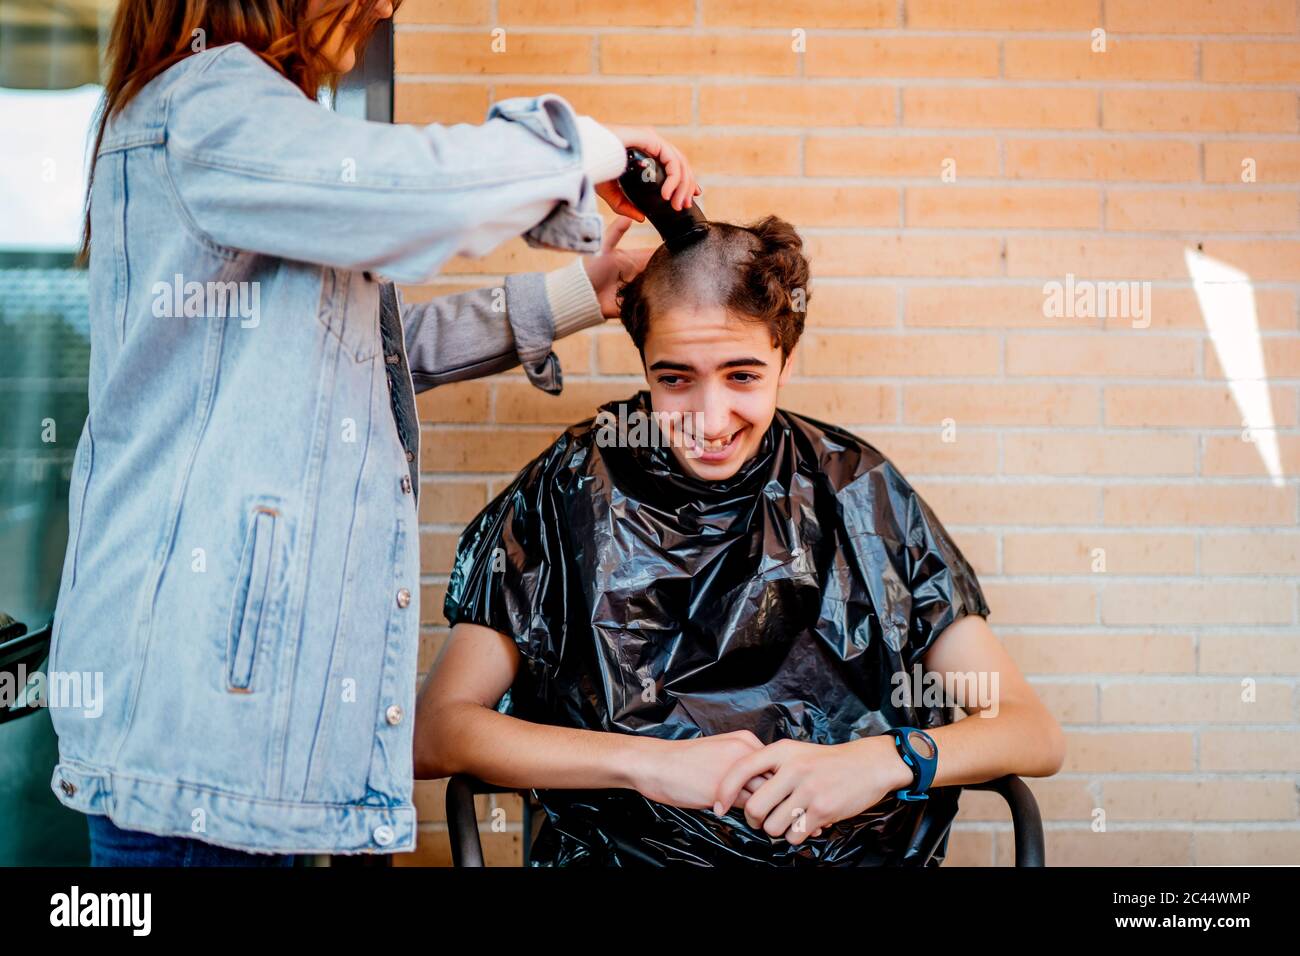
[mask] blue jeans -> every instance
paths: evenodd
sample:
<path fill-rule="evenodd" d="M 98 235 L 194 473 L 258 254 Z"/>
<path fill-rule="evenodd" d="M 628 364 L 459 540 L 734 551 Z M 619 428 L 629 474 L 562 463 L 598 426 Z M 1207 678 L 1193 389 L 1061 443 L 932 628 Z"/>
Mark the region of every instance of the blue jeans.
<path fill-rule="evenodd" d="M 294 854 L 272 854 L 252 853 L 213 845 L 194 838 L 175 836 L 164 836 L 119 828 L 104 814 L 87 814 L 90 835 L 91 865 L 105 867 L 168 867 L 187 866 L 206 867 L 227 866 L 286 867 L 295 865 Z"/>

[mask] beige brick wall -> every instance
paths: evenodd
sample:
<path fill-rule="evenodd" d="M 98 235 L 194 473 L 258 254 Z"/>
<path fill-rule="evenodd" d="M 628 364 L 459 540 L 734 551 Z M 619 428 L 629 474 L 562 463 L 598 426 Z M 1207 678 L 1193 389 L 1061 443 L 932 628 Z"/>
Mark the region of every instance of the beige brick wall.
<path fill-rule="evenodd" d="M 815 278 L 801 363 L 782 404 L 851 427 L 890 455 L 926 496 L 977 567 L 993 610 L 992 624 L 1067 731 L 1070 755 L 1061 775 L 1030 782 L 1043 810 L 1053 864 L 1300 863 L 1297 781 L 1300 774 L 1300 625 L 1297 621 L 1300 337 L 1300 3 L 1283 0 L 406 0 L 397 18 L 395 104 L 398 122 L 480 123 L 493 99 L 552 91 L 606 123 L 653 124 L 686 149 L 707 190 L 701 204 L 714 219 L 747 220 L 774 211 L 797 225 L 810 249 Z M 518 372 L 424 394 L 423 671 L 446 638 L 440 607 L 456 533 L 497 488 L 564 426 L 640 386 L 636 355 L 616 321 L 558 345 L 568 385 L 557 399 L 531 389 Z M 1149 281 L 1150 323 L 1128 317 L 1044 316 L 1045 282 Z M 951 847 L 952 863 L 1007 864 L 1012 848 L 1004 810 L 990 794 L 967 793 Z M 510 271 L 552 269 L 568 260 L 513 240 L 484 259 L 451 262 L 437 285 L 406 290 L 414 298 L 497 283 Z M 402 863 L 447 864 L 442 783 L 420 783 L 421 846 Z M 1240 271 L 1233 303 L 1203 309 L 1190 280 L 1188 249 Z M 492 862 L 518 862 L 518 801 L 506 801 L 510 830 L 483 835 Z M 506 52 L 492 53 L 492 29 L 505 29 Z M 653 234 L 638 226 L 632 244 L 650 244 Z M 1090 826 L 1102 809 L 1105 833 Z"/>

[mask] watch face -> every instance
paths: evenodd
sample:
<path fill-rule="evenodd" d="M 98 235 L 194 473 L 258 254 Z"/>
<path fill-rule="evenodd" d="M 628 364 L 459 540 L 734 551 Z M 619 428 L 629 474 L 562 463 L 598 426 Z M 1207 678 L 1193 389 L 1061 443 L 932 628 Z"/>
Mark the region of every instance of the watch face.
<path fill-rule="evenodd" d="M 917 731 L 913 731 L 908 734 L 908 741 L 912 748 L 922 757 L 929 760 L 935 756 L 935 749 L 931 744 L 930 740 L 924 735 Z"/>

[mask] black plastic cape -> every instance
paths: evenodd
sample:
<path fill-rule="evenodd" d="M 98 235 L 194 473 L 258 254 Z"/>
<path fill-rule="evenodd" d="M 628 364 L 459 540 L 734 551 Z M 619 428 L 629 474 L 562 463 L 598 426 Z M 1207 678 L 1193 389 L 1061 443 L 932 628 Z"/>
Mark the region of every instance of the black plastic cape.
<path fill-rule="evenodd" d="M 748 729 L 766 744 L 785 737 L 831 745 L 905 726 L 936 727 L 955 720 L 955 708 L 914 692 L 901 700 L 895 675 L 915 678 L 921 656 L 943 629 L 964 613 L 990 613 L 974 572 L 929 507 L 888 459 L 866 442 L 840 429 L 779 408 L 755 456 L 725 482 L 707 482 L 686 474 L 665 445 L 618 447 L 610 417 L 633 423 L 650 409 L 644 390 L 630 399 L 602 406 L 602 415 L 570 427 L 477 516 L 461 536 L 444 609 L 449 622 L 477 622 L 514 638 L 522 657 L 519 675 L 497 709 L 527 720 L 570 727 L 679 739 Z M 548 814 L 531 855 L 533 865 L 597 864 L 937 865 L 943 860 L 960 787 L 934 788 L 928 801 L 886 800 L 796 846 L 748 826 L 741 808 L 723 814 L 656 804 L 630 789 L 534 791 Z"/>

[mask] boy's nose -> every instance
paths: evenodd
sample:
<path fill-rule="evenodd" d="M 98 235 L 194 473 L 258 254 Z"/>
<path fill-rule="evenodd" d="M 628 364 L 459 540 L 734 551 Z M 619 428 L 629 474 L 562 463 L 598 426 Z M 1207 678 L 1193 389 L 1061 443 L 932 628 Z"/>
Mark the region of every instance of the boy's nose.
<path fill-rule="evenodd" d="M 706 399 L 699 413 L 703 437 L 710 440 L 726 437 L 731 431 L 732 414 L 730 404 L 720 399 Z"/>

